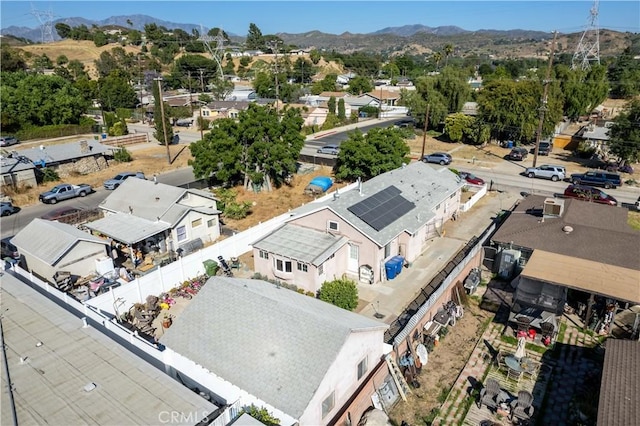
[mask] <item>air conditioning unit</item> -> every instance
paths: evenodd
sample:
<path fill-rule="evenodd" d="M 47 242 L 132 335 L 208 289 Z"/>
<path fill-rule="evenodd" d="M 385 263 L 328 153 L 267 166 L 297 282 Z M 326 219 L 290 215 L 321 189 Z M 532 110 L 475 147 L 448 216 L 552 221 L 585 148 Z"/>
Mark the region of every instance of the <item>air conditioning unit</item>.
<path fill-rule="evenodd" d="M 543 205 L 543 216 L 548 217 L 550 216 L 555 217 L 561 217 L 563 213 L 564 207 L 564 200 L 555 198 L 545 198 Z"/>

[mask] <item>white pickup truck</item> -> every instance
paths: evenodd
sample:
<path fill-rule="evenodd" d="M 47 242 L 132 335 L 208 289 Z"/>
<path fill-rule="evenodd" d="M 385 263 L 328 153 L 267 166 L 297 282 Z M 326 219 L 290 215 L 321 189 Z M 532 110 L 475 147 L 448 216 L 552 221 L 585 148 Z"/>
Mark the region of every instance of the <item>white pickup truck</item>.
<path fill-rule="evenodd" d="M 40 194 L 39 199 L 41 202 L 49 204 L 54 204 L 60 201 L 67 199 L 78 197 L 78 196 L 83 197 L 93 192 L 93 188 L 87 184 L 74 185 L 68 184 L 58 184 L 50 190 Z"/>

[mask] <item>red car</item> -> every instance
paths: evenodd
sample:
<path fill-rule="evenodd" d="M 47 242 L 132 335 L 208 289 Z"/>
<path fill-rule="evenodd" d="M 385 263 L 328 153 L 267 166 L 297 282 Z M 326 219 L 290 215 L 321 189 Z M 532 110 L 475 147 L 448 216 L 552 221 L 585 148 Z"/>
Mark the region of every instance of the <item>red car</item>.
<path fill-rule="evenodd" d="M 565 189 L 564 194 L 565 197 L 573 198 L 586 201 L 590 201 L 596 203 L 617 206 L 618 203 L 616 199 L 597 188 L 589 186 L 579 185 L 570 185 Z"/>
<path fill-rule="evenodd" d="M 478 185 L 484 185 L 485 183 L 483 179 L 476 176 L 469 172 L 462 171 L 458 171 L 458 175 L 467 182 L 471 184 Z"/>

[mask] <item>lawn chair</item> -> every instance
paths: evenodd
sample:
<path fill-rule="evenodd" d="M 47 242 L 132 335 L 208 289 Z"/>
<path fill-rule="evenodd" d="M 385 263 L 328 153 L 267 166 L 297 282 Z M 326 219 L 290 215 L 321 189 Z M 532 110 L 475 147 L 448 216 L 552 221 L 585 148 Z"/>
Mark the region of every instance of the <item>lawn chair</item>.
<path fill-rule="evenodd" d="M 480 409 L 484 405 L 492 410 L 496 410 L 499 406 L 501 402 L 500 393 L 500 386 L 498 382 L 493 378 L 489 378 L 480 393 L 477 405 Z"/>
<path fill-rule="evenodd" d="M 527 422 L 532 418 L 534 410 L 533 403 L 533 397 L 531 393 L 527 391 L 522 390 L 518 392 L 518 398 L 512 402 L 511 421 L 515 420 Z"/>
<path fill-rule="evenodd" d="M 527 366 L 522 373 L 522 377 L 526 379 L 533 380 L 537 377 L 539 369 L 540 369 L 541 363 L 532 360 L 528 360 L 527 362 Z"/>
<path fill-rule="evenodd" d="M 515 370 L 511 368 L 507 367 L 507 379 L 511 380 L 515 380 L 518 384 L 522 376 L 523 372 L 522 370 Z"/>
<path fill-rule="evenodd" d="M 505 358 L 508 354 L 502 351 L 499 351 L 496 356 L 495 361 L 496 361 L 496 365 L 500 371 L 502 369 L 506 370 L 508 368 L 505 362 Z"/>
<path fill-rule="evenodd" d="M 521 332 L 528 333 L 530 327 L 531 321 L 531 319 L 527 317 L 523 316 L 519 316 L 515 318 L 517 326 L 517 332 Z"/>

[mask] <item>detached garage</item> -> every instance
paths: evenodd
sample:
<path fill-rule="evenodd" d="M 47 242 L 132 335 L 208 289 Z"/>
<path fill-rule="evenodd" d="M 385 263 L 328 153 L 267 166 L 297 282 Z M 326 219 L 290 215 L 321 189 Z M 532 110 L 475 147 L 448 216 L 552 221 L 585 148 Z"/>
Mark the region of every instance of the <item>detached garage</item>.
<path fill-rule="evenodd" d="M 27 270 L 47 281 L 52 282 L 54 274 L 61 270 L 68 271 L 73 275 L 82 277 L 90 275 L 96 271 L 96 260 L 108 256 L 109 242 L 82 231 L 70 225 L 58 222 L 39 219 L 34 219 L 31 223 L 21 230 L 11 241 L 18 249 L 26 265 Z"/>

